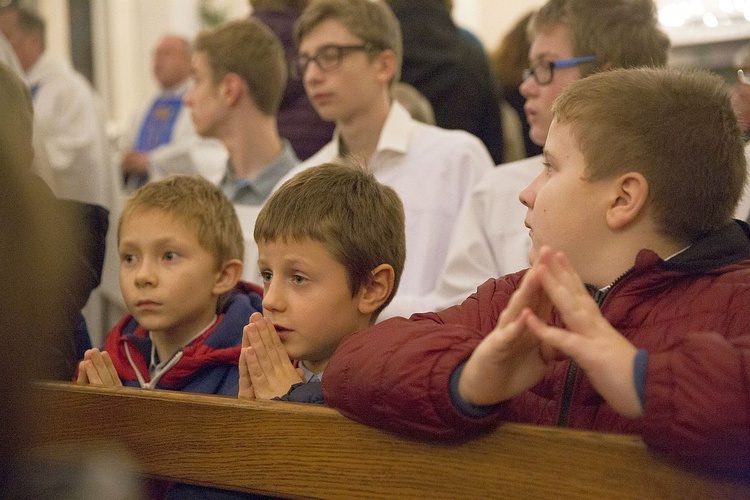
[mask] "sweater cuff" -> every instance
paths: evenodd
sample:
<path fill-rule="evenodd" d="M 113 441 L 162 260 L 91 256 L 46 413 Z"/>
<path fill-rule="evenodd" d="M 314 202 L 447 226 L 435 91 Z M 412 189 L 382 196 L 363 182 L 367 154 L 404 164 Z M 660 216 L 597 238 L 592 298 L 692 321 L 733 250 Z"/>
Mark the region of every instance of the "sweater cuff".
<path fill-rule="evenodd" d="M 494 413 L 499 404 L 489 405 L 475 405 L 464 400 L 460 395 L 458 389 L 458 382 L 461 374 L 465 366 L 465 362 L 459 365 L 451 374 L 449 388 L 451 400 L 457 409 L 462 413 L 468 416 L 479 418 L 485 417 Z"/>
<path fill-rule="evenodd" d="M 634 359 L 634 382 L 638 398 L 642 408 L 644 404 L 644 398 L 648 357 L 648 351 L 644 349 L 639 349 Z"/>

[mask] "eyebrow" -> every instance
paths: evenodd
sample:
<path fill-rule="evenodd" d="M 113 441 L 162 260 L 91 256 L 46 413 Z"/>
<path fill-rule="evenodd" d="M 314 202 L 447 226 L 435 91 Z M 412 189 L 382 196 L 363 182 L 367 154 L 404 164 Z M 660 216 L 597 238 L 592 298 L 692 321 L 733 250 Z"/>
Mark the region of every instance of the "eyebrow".
<path fill-rule="evenodd" d="M 170 237 L 166 237 L 153 240 L 148 244 L 161 245 L 171 245 L 180 243 L 179 239 L 174 238 Z M 121 238 L 119 242 L 118 247 L 124 245 L 137 246 L 139 242 L 131 239 L 125 238 Z"/>

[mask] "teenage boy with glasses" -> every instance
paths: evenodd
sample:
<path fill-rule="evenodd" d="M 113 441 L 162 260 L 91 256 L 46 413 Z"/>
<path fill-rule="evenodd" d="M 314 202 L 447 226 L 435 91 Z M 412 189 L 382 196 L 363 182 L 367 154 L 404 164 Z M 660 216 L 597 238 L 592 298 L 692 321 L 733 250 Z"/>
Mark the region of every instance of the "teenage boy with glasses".
<path fill-rule="evenodd" d="M 452 236 L 458 211 L 476 181 L 495 164 L 481 140 L 463 131 L 450 131 L 417 122 L 391 95 L 392 86 L 399 78 L 402 55 L 402 41 L 399 23 L 388 5 L 380 0 L 320 0 L 309 5 L 298 20 L 295 36 L 299 48 L 298 67 L 308 96 L 321 117 L 337 123 L 333 140 L 314 155 L 289 173 L 277 186 L 303 169 L 350 155 L 360 159 L 380 182 L 395 189 L 404 203 L 406 224 L 406 262 L 398 293 L 382 314 L 382 318 L 390 317 L 392 308 L 407 314 L 417 311 L 408 304 L 400 304 L 400 296 L 421 296 L 434 288 Z"/>
<path fill-rule="evenodd" d="M 525 112 L 530 126 L 529 135 L 534 143 L 544 146 L 552 117 L 552 103 L 570 83 L 602 70 L 643 66 L 666 66 L 669 45 L 668 37 L 658 28 L 656 8 L 652 0 L 550 0 L 537 11 L 530 23 L 528 34 L 531 42 L 529 64 L 519 91 L 526 97 Z M 530 242 L 524 220 L 526 210 L 518 201 L 520 191 L 533 180 L 542 169 L 543 156 L 539 155 L 503 165 L 486 173 L 474 189 L 461 210 L 439 283 L 432 294 L 419 298 L 416 309 L 439 310 L 461 302 L 487 279 L 504 275 L 527 267 Z"/>

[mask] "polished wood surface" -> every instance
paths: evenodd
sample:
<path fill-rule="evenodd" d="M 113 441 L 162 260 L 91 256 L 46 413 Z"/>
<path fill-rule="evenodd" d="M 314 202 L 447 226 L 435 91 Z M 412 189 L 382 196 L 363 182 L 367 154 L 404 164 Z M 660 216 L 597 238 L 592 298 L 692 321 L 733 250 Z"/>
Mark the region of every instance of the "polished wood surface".
<path fill-rule="evenodd" d="M 37 452 L 44 456 L 65 456 L 64 450 L 96 447 L 113 442 L 127 451 L 143 473 L 192 483 L 292 497 L 313 498 L 653 498 L 750 498 L 750 484 L 724 478 L 713 478 L 677 467 L 653 455 L 638 437 L 505 423 L 484 436 L 459 445 L 444 445 L 406 440 L 349 420 L 328 407 L 268 401 L 245 401 L 224 397 L 127 388 L 111 389 L 47 382 L 35 385 L 39 403 L 40 428 L 37 434 Z"/>

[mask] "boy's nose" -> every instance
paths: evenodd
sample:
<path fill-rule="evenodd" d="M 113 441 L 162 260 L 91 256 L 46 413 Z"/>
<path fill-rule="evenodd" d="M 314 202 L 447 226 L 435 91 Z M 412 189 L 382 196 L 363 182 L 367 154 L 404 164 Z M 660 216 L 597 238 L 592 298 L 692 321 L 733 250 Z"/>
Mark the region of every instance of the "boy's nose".
<path fill-rule="evenodd" d="M 321 70 L 315 62 L 311 61 L 307 65 L 307 66 L 302 73 L 302 77 L 303 83 L 306 87 L 310 84 L 314 82 L 319 82 L 321 79 L 323 74 L 323 70 Z"/>
<path fill-rule="evenodd" d="M 533 95 L 538 88 L 539 87 L 534 78 L 531 74 L 524 80 L 523 80 L 519 86 L 519 91 L 523 97 L 527 98 Z"/>
<path fill-rule="evenodd" d="M 272 311 L 278 311 L 283 309 L 284 300 L 283 299 L 283 294 L 279 285 L 278 287 L 272 279 L 266 286 L 264 291 L 262 305 L 265 310 Z"/>
<path fill-rule="evenodd" d="M 522 204 L 528 208 L 533 208 L 535 201 L 536 196 L 537 182 L 542 174 L 539 174 L 535 179 L 520 192 L 519 196 L 519 200 Z"/>
<path fill-rule="evenodd" d="M 155 266 L 148 261 L 144 261 L 138 268 L 135 276 L 135 280 L 136 286 L 142 287 L 149 285 L 154 286 L 157 282 L 157 274 L 155 268 Z"/>

